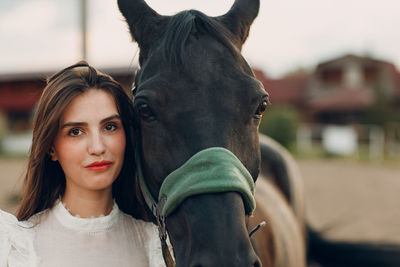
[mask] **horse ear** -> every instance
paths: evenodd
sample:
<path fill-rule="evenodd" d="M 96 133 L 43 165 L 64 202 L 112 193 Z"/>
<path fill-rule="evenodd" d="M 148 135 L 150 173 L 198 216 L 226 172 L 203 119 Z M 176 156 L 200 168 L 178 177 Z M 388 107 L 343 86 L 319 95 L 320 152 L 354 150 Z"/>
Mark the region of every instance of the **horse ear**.
<path fill-rule="evenodd" d="M 260 1 L 258 0 L 235 0 L 234 4 L 228 12 L 224 15 L 220 16 L 216 18 L 228 28 L 237 38 L 238 43 L 238 47 L 241 48 L 243 44 L 246 40 L 248 36 L 251 24 L 257 16 L 259 11 Z"/>
<path fill-rule="evenodd" d="M 158 38 L 159 33 L 161 32 L 161 28 L 166 17 L 160 15 L 149 6 L 148 6 L 144 0 L 118 0 L 118 6 L 120 11 L 125 18 L 130 30 L 131 35 L 133 40 L 137 42 L 140 48 L 141 52 L 141 58 L 146 57 L 148 51 L 150 47 L 154 40 Z"/>

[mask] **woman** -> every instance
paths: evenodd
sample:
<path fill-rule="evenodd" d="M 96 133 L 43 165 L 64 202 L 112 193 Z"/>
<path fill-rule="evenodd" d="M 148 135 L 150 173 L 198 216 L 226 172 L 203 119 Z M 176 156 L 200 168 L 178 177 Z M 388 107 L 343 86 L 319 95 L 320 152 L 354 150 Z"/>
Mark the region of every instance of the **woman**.
<path fill-rule="evenodd" d="M 144 218 L 144 213 L 136 197 L 134 183 L 133 131 L 130 122 L 133 114 L 131 101 L 120 85 L 109 76 L 99 72 L 85 62 L 80 62 L 55 74 L 49 78 L 38 105 L 33 127 L 33 137 L 22 200 L 16 218 L 10 214 L 0 211 L 0 267 L 9 266 L 164 266 L 157 231 L 154 225 L 137 219 Z"/>

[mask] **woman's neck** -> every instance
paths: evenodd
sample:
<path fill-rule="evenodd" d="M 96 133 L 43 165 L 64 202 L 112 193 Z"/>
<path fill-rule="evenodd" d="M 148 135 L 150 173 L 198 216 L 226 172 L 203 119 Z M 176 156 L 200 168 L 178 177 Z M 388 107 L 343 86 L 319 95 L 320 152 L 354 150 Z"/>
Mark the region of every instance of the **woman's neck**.
<path fill-rule="evenodd" d="M 112 210 L 114 203 L 112 198 L 112 194 L 110 190 L 99 192 L 86 192 L 83 194 L 79 194 L 76 192 L 71 192 L 66 188 L 65 192 L 61 199 L 61 200 L 71 214 L 75 216 L 78 215 L 83 218 L 98 217 L 104 215 L 108 215 Z"/>

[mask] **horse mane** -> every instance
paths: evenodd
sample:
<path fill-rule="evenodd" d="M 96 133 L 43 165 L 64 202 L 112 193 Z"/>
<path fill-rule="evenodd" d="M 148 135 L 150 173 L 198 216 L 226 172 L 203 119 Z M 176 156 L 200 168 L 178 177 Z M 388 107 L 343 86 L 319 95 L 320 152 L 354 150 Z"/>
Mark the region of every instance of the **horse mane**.
<path fill-rule="evenodd" d="M 235 59 L 240 58 L 240 51 L 234 44 L 235 39 L 231 32 L 216 19 L 208 16 L 201 12 L 196 10 L 187 10 L 178 13 L 174 16 L 171 17 L 166 27 L 164 35 L 161 38 L 159 46 L 164 60 L 175 66 L 184 67 L 185 63 L 191 60 L 186 52 L 186 45 L 190 36 L 198 37 L 200 35 L 208 35 L 226 47 Z"/>

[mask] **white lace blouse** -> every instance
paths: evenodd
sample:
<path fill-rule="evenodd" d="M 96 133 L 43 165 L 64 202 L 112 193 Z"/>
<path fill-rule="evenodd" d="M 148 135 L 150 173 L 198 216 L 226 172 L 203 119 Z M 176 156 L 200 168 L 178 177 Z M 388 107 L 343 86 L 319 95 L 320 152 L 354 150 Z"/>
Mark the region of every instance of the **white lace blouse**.
<path fill-rule="evenodd" d="M 108 266 L 115 267 L 134 266 L 143 267 L 158 267 L 165 266 L 162 255 L 157 227 L 150 223 L 135 219 L 119 210 L 115 203 L 112 212 L 106 216 L 95 218 L 81 218 L 71 215 L 59 200 L 52 209 L 41 212 L 27 221 L 19 222 L 15 216 L 0 210 L 0 267 L 71 267 L 89 266 L 104 267 Z"/>

